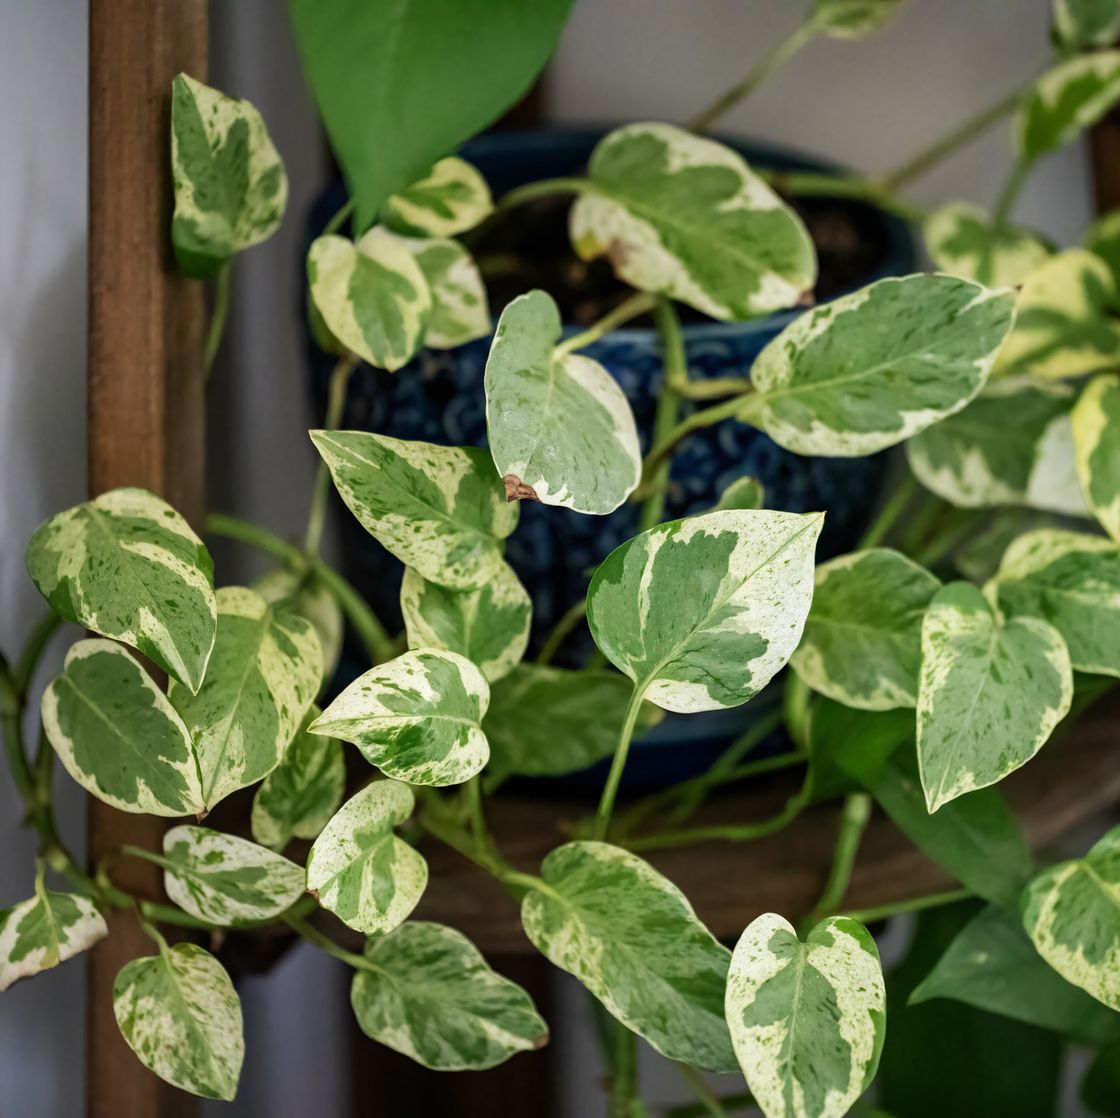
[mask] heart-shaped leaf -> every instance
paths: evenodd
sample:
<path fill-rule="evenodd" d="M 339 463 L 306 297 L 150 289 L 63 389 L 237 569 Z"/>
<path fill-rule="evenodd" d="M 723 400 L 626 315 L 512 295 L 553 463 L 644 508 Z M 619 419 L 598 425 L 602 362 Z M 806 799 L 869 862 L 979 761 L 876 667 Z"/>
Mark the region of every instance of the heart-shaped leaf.
<path fill-rule="evenodd" d="M 1017 122 L 1017 140 L 1021 157 L 1030 160 L 1055 150 L 1076 138 L 1081 132 L 1102 118 L 1120 97 L 1120 51 L 1111 50 L 1082 55 L 1059 64 L 1041 77 L 1020 109 Z"/>
<path fill-rule="evenodd" d="M 1029 230 L 994 223 L 987 212 L 972 203 L 954 202 L 941 207 L 928 216 L 923 225 L 923 232 L 928 252 L 937 270 L 992 287 L 1002 288 L 1019 285 L 1026 275 L 1052 255 L 1052 248 L 1041 236 Z"/>
<path fill-rule="evenodd" d="M 1120 543 L 1120 375 L 1098 375 L 1086 386 L 1076 404 L 1071 415 L 1076 465 L 1084 495 L 1095 516 L 1115 542 Z"/>
<path fill-rule="evenodd" d="M 436 162 L 426 176 L 388 199 L 385 218 L 387 224 L 397 232 L 424 237 L 449 238 L 475 227 L 493 211 L 493 203 L 489 187 L 482 175 L 473 165 L 458 157 L 447 157 Z"/>

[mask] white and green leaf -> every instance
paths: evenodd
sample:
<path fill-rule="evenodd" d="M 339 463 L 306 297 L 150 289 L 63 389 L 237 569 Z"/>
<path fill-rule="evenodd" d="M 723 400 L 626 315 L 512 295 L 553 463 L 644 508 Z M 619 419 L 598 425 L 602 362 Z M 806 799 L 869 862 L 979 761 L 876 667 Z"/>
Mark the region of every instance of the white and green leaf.
<path fill-rule="evenodd" d="M 1065 47 L 1075 51 L 1088 48 L 1113 46 L 1120 37 L 1120 0 L 1054 0 L 1053 7 L 1054 29 L 1057 40 Z"/>
<path fill-rule="evenodd" d="M 319 640 L 323 663 L 322 679 L 324 684 L 333 676 L 341 651 L 344 629 L 342 612 L 337 600 L 312 570 L 300 572 L 279 568 L 268 572 L 254 583 L 252 589 L 279 612 L 291 612 L 311 623 Z"/>
<path fill-rule="evenodd" d="M 493 203 L 489 186 L 479 171 L 465 160 L 452 156 L 437 161 L 427 175 L 399 193 L 389 197 L 385 209 L 385 222 L 396 231 L 416 236 L 449 238 L 475 227 L 493 211 Z"/>
<path fill-rule="evenodd" d="M 840 39 L 859 39 L 880 29 L 895 15 L 901 5 L 901 0 L 814 0 L 812 19 L 814 26 L 828 36 Z"/>
<path fill-rule="evenodd" d="M 983 387 L 1013 321 L 1013 295 L 949 276 L 924 274 L 883 280 L 813 310 L 797 319 L 765 347 L 751 370 L 755 392 L 743 399 L 738 417 L 763 430 L 780 445 L 799 454 L 850 457 L 871 454 L 900 442 L 965 407 Z"/>
<path fill-rule="evenodd" d="M 1120 98 L 1120 51 L 1108 50 L 1082 55 L 1061 63 L 1048 71 L 1038 80 L 1019 110 L 1016 129 L 1020 157 L 1030 160 L 1056 150 L 1075 139 L 1084 130 L 1099 121 Z"/>
<path fill-rule="evenodd" d="M 1120 543 L 1120 375 L 1102 374 L 1092 379 L 1085 387 L 1072 411 L 1072 432 L 1077 471 L 1085 499 L 1097 519 L 1115 542 Z"/>
<path fill-rule="evenodd" d="M 1112 285 L 1114 290 L 1120 290 L 1120 209 L 1115 209 L 1099 216 L 1086 230 L 1082 238 L 1082 246 L 1105 262 L 1112 276 Z"/>
<path fill-rule="evenodd" d="M 53 610 L 63 618 L 138 649 L 192 691 L 200 686 L 215 639 L 216 615 L 212 561 L 204 545 L 182 517 L 161 499 L 141 488 L 116 489 L 55 516 L 37 528 L 28 545 L 26 559 L 30 576 Z"/>
<path fill-rule="evenodd" d="M 922 231 L 931 260 L 939 271 L 997 288 L 1017 286 L 1035 268 L 1052 255 L 1053 249 L 1040 235 L 1029 230 L 993 222 L 989 214 L 980 207 L 968 202 L 953 202 L 940 207 L 925 219 Z"/>

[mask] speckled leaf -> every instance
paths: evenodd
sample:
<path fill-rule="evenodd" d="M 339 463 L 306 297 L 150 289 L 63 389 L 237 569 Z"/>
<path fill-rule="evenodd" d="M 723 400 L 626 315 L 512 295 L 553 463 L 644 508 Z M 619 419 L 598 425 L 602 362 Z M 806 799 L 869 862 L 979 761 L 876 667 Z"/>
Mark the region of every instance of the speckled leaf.
<path fill-rule="evenodd" d="M 1035 755 L 1067 712 L 1072 698 L 1072 673 L 1066 645 L 1055 628 L 1036 618 L 998 619 L 980 591 L 966 582 L 947 584 L 932 601 L 922 626 L 922 658 L 917 711 L 918 760 L 922 784 L 930 812 L 964 793 L 996 783 Z"/>
<path fill-rule="evenodd" d="M 1096 518 L 1115 541 L 1120 543 L 1120 375 L 1098 375 L 1085 387 L 1072 412 L 1072 430 L 1077 470 L 1085 497 Z"/>
<path fill-rule="evenodd" d="M 993 287 L 1007 287 L 1019 285 L 1028 273 L 1049 258 L 1053 250 L 1041 236 L 1029 230 L 993 223 L 988 213 L 976 205 L 965 202 L 954 202 L 942 206 L 927 217 L 923 226 L 924 239 L 930 256 L 937 270 Z"/>
<path fill-rule="evenodd" d="M 482 1070 L 496 1066 L 516 1053 L 541 1047 L 548 1040 L 548 1030 L 526 990 L 492 970 L 476 947 L 459 931 L 434 923 L 409 921 L 387 935 L 368 940 L 364 954 L 372 969 L 357 970 L 351 986 L 351 1005 L 364 1034 L 431 1069 L 443 1071 Z"/>
<path fill-rule="evenodd" d="M 727 485 L 712 511 L 732 509 L 755 510 L 764 508 L 766 495 L 764 485 L 754 477 L 745 476 L 739 478 Z"/>
<path fill-rule="evenodd" d="M 120 810 L 171 817 L 203 813 L 206 809 L 195 749 L 189 731 L 164 694 L 130 652 L 108 640 L 93 639 L 76 642 L 68 651 L 63 672 L 52 681 L 42 696 L 41 713 L 45 733 L 69 774 L 87 791 Z"/>
<path fill-rule="evenodd" d="M 322 679 L 324 684 L 333 676 L 341 651 L 343 635 L 343 619 L 341 610 L 335 597 L 311 570 L 299 572 L 278 568 L 267 573 L 255 582 L 252 588 L 269 604 L 276 607 L 278 612 L 291 612 L 311 623 L 319 640 L 323 663 Z"/>
<path fill-rule="evenodd" d="M 509 535 L 517 523 L 518 505 L 506 503 L 503 485 L 487 452 L 473 448 L 451 448 L 352 431 L 312 431 L 311 437 L 330 470 L 337 490 L 364 528 L 397 558 L 429 581 L 454 589 L 477 589 L 495 578 L 504 561 L 500 541 Z"/>
<path fill-rule="evenodd" d="M 617 1019 L 668 1058 L 713 1071 L 732 1071 L 737 1067 L 723 1014 L 723 998 L 730 955 L 697 918 L 685 896 L 646 862 L 621 848 L 598 842 L 572 842 L 549 852 L 541 866 L 542 885 L 529 891 L 522 902 L 522 922 L 529 939 L 554 965 L 576 977 Z"/>
<path fill-rule="evenodd" d="M 598 362 L 578 354 L 557 355 L 552 347 L 560 338 L 562 327 L 559 311 L 551 296 L 536 289 L 513 300 L 501 314 L 486 365 L 485 384 L 489 447 L 499 474 L 530 486 L 541 502 L 599 515 L 614 511 L 637 486 L 641 473 L 641 455 L 633 413 L 619 385 Z"/>
<path fill-rule="evenodd" d="M 1083 55 L 1061 63 L 1044 74 L 1038 81 L 1020 109 L 1017 122 L 1017 140 L 1020 155 L 1030 160 L 1057 149 L 1076 138 L 1081 132 L 1102 118 L 1120 97 L 1120 51 L 1112 50 Z"/>
<path fill-rule="evenodd" d="M 492 687 L 490 704 L 483 725 L 491 750 L 490 772 L 542 776 L 563 774 L 580 770 L 610 755 L 615 748 L 632 691 L 630 682 L 613 671 L 569 670 L 525 662 Z M 634 737 L 635 741 L 662 719 L 662 711 L 646 702 L 639 712 Z"/>
<path fill-rule="evenodd" d="M 842 1118 L 874 1077 L 885 1036 L 886 992 L 875 942 L 861 923 L 846 917 L 832 917 L 817 924 L 802 943 L 791 924 L 777 914 L 767 913 L 751 922 L 734 950 L 727 986 L 726 1015 L 737 1056 L 751 1092 L 766 1118 Z"/>
<path fill-rule="evenodd" d="M 491 683 L 508 674 L 522 658 L 529 638 L 532 605 L 528 594 L 512 568 L 502 562 L 493 580 L 477 590 L 450 590 L 428 581 L 410 568 L 406 569 L 401 588 L 400 603 L 410 649 L 433 648 L 458 653 L 477 665 Z"/>
<path fill-rule="evenodd" d="M 1038 952 L 1060 975 L 1113 1010 L 1120 1010 L 1120 826 L 1109 831 L 1083 858 L 1069 861 L 1043 871 L 1029 886 L 1023 898 L 1023 923 Z"/>
<path fill-rule="evenodd" d="M 895 15 L 902 0 L 814 0 L 813 15 L 813 24 L 824 33 L 834 38 L 853 39 L 861 38 L 881 28 Z"/>
<path fill-rule="evenodd" d="M 666 294 L 720 320 L 748 319 L 796 304 L 814 286 L 818 274 L 814 246 L 801 220 L 735 152 L 721 144 L 666 124 L 630 124 L 607 135 L 595 148 L 588 167 L 593 189 L 579 196 L 570 214 L 570 234 L 577 253 L 586 261 L 606 254 L 620 279 L 641 290 Z"/>
<path fill-rule="evenodd" d="M 258 111 L 246 101 L 230 97 L 182 73 L 172 83 L 171 122 L 171 154 L 175 199 L 171 238 L 181 269 L 190 276 L 203 277 L 213 274 L 233 255 L 270 237 L 280 225 L 287 201 L 288 183 L 284 167 Z"/>
<path fill-rule="evenodd" d="M 1026 277 L 1017 298 L 1016 324 L 1000 354 L 995 370 L 996 376 L 1019 371 L 1039 377 L 1059 378 L 1075 376 L 1108 368 L 1120 361 L 1120 327 L 1108 317 L 1107 311 L 1116 302 L 1117 292 L 1111 271 L 1101 259 L 1084 249 L 1069 249 L 1043 263 Z"/>
<path fill-rule="evenodd" d="M 941 275 L 915 275 L 885 280 L 821 306 L 795 320 L 761 352 L 751 371 L 756 392 L 744 398 L 739 415 L 744 421 L 761 428 L 779 444 L 799 454 L 850 457 L 870 454 L 902 441 L 964 407 L 982 388 L 1013 321 L 1013 296 L 1007 292 L 994 292 L 968 281 Z"/>
<path fill-rule="evenodd" d="M 332 818 L 312 845 L 307 864 L 307 887 L 325 907 L 350 927 L 368 935 L 387 933 L 406 919 L 418 902 L 427 884 L 428 870 L 424 857 L 393 833 L 393 828 L 408 820 L 414 806 L 413 792 L 405 785 L 389 780 L 377 780 L 356 793 Z"/>
<path fill-rule="evenodd" d="M 253 837 L 264 846 L 281 851 L 291 838 L 314 839 L 338 808 L 344 794 L 346 773 L 342 746 L 339 741 L 301 731 L 286 750 L 279 764 L 264 780 L 256 792 L 252 805 L 251 822 Z M 311 718 L 317 717 L 320 711 L 312 705 Z"/>
<path fill-rule="evenodd" d="M 421 346 L 430 315 L 432 299 L 426 279 L 414 257 L 386 231 L 375 227 L 355 244 L 342 236 L 326 235 L 314 240 L 307 255 L 307 271 L 311 298 L 328 331 L 349 350 L 374 365 L 392 372 L 406 364 Z"/>
<path fill-rule="evenodd" d="M 617 547 L 596 571 L 588 592 L 588 620 L 595 642 L 607 658 L 634 681 L 638 693 L 665 710 L 686 713 L 737 706 L 751 699 L 788 660 L 799 641 L 812 596 L 813 553 L 824 514 L 790 514 L 785 512 L 728 510 L 662 524 Z"/>
<path fill-rule="evenodd" d="M 923 613 L 942 584 L 936 577 L 897 551 L 875 548 L 837 558 L 816 568 L 813 598 L 801 643 L 789 662 L 797 673 L 812 689 L 847 705 L 868 711 L 916 706 L 921 647 L 920 637 Z"/>
<path fill-rule="evenodd" d="M 93 902 L 86 897 L 45 889 L 41 872 L 36 882 L 35 896 L 0 912 L 0 991 L 5 990 L 17 981 L 54 967 L 87 949 L 108 934 L 106 922 Z"/>
<path fill-rule="evenodd" d="M 185 943 L 162 947 L 159 955 L 135 959 L 120 970 L 113 986 L 113 1009 L 123 1038 L 143 1064 L 158 1077 L 183 1090 L 203 1097 L 230 1100 L 235 1096 L 244 1056 L 243 1020 L 240 1002 L 227 973 L 213 956 L 195 944 Z"/>
<path fill-rule="evenodd" d="M 127 488 L 114 490 L 53 517 L 38 528 L 28 544 L 26 562 L 32 580 L 57 614 L 86 628 L 135 647 L 193 691 L 200 686 L 215 638 L 216 612 L 211 558 L 201 540 L 167 503 L 143 489 Z"/>
<path fill-rule="evenodd" d="M 929 490 L 960 508 L 980 508 L 1007 505 L 1020 505 L 1077 516 L 1088 515 L 1076 474 L 1070 413 L 1075 397 L 1071 389 L 1060 383 L 1017 376 L 993 380 L 966 408 L 915 436 L 905 444 L 910 466 L 918 480 Z"/>
<path fill-rule="evenodd" d="M 458 157 L 447 157 L 436 162 L 429 174 L 400 193 L 390 196 L 386 204 L 385 223 L 396 231 L 407 234 L 432 237 L 451 237 L 475 227 L 493 211 L 493 204 L 490 189 L 485 179 L 473 165 Z"/>
<path fill-rule="evenodd" d="M 1043 529 L 1023 534 L 1015 539 L 1004 554 L 993 588 L 1000 608 L 1011 617 L 1042 618 L 1056 628 L 1068 646 L 1071 661 L 1075 670 L 1120 677 L 1120 547 L 1101 537 L 1057 529 Z"/>
<path fill-rule="evenodd" d="M 319 688 L 323 656 L 311 623 L 287 611 L 273 609 L 257 593 L 242 587 L 225 587 L 218 591 L 218 635 L 202 689 L 195 695 L 173 682 L 168 690 L 170 700 L 185 722 L 195 743 L 207 811 L 232 792 L 261 780 L 274 769 L 298 730 Z"/>
<path fill-rule="evenodd" d="M 344 690 L 310 726 L 309 733 L 334 736 L 357 745 L 365 758 L 388 776 L 416 785 L 441 786 L 466 782 L 484 767 L 490 754 L 487 739 L 479 725 L 490 701 L 487 680 L 475 665 L 457 653 L 428 648 L 410 651 L 365 673 Z"/>
<path fill-rule="evenodd" d="M 1094 47 L 1106 47 L 1114 45 L 1120 36 L 1120 0 L 1054 0 L 1053 7 L 1055 34 L 1060 43 L 1074 51 Z"/>
<path fill-rule="evenodd" d="M 168 830 L 163 839 L 164 884 L 168 897 L 183 910 L 213 925 L 223 927 L 249 922 L 274 919 L 289 908 L 304 892 L 305 877 L 303 868 L 273 852 L 246 839 L 197 826 L 183 825 Z"/>

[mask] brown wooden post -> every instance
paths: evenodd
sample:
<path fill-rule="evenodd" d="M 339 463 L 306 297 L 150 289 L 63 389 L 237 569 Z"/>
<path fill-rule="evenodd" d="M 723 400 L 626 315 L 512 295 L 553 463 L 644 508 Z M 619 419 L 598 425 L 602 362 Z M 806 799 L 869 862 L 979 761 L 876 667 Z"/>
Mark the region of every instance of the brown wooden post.
<path fill-rule="evenodd" d="M 88 473 L 90 496 L 124 485 L 142 486 L 162 495 L 198 527 L 204 511 L 204 466 L 202 346 L 204 313 L 202 286 L 176 275 L 168 235 L 171 206 L 168 129 L 170 84 L 180 70 L 205 79 L 207 55 L 207 9 L 205 0 L 89 0 L 89 134 Z M 109 916 L 110 935 L 90 954 L 87 991 L 87 1113 L 94 1118 L 169 1118 L 191 1103 L 140 1065 L 120 1036 L 113 1017 L 111 992 L 116 973 L 129 959 L 152 952 L 152 945 L 128 912 Z M 87 832 L 90 865 L 124 842 L 157 847 L 164 824 L 151 818 L 122 813 L 90 799 Z M 159 896 L 160 870 L 131 858 L 113 866 L 114 879 L 134 893 Z"/>

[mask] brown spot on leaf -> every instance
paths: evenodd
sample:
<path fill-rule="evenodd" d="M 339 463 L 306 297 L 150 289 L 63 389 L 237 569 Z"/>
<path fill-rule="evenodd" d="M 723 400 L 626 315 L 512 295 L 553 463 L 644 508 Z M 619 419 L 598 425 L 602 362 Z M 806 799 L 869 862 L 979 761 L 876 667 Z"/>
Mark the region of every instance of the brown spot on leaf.
<path fill-rule="evenodd" d="M 817 300 L 813 289 L 806 289 L 800 296 L 796 305 L 806 307 L 812 307 L 816 305 Z"/>
<path fill-rule="evenodd" d="M 533 1042 L 532 1050 L 538 1050 L 546 1046 L 549 1040 L 549 1034 L 545 1032 L 536 1037 Z"/>
<path fill-rule="evenodd" d="M 523 483 L 521 479 L 512 473 L 503 476 L 502 480 L 505 490 L 507 504 L 520 500 L 526 500 L 541 501 L 533 488 Z"/>
<path fill-rule="evenodd" d="M 317 903 L 320 899 L 320 893 L 318 889 L 308 888 L 307 893 L 311 895 Z"/>

